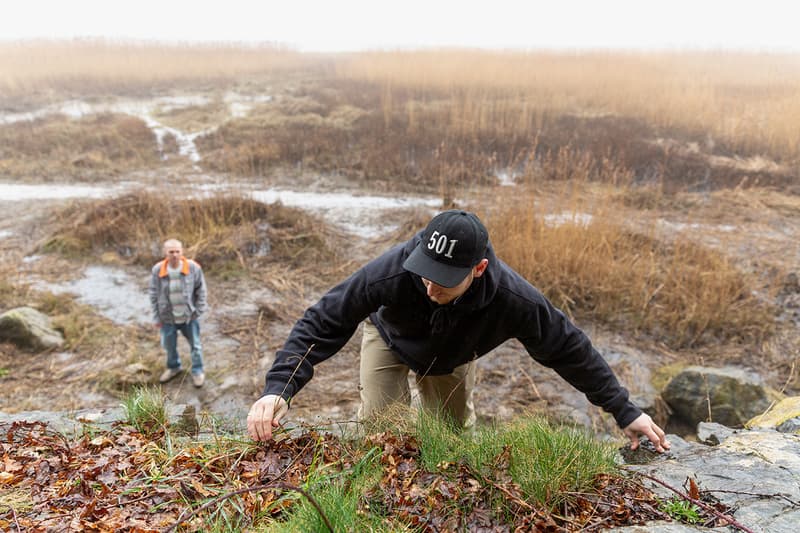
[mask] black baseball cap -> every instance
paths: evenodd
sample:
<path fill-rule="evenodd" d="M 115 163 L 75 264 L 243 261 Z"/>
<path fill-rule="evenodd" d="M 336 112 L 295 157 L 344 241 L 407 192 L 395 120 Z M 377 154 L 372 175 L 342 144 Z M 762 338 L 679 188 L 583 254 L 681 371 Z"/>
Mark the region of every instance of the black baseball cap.
<path fill-rule="evenodd" d="M 450 288 L 456 286 L 465 279 L 474 266 L 478 264 L 485 256 L 488 244 L 488 232 L 482 223 L 475 214 L 461 210 L 447 210 L 435 216 L 430 222 L 422 234 L 422 240 L 403 263 L 403 268 L 443 287 Z"/>

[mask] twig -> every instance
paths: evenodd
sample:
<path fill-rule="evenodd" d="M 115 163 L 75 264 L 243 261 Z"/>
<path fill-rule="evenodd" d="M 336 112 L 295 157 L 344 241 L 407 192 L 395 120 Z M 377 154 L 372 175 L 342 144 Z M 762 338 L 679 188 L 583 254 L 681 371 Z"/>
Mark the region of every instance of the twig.
<path fill-rule="evenodd" d="M 515 503 L 520 506 L 529 511 L 535 511 L 537 510 L 525 501 L 516 496 L 510 491 L 506 488 L 500 485 L 489 479 L 484 478 L 484 481 L 487 482 L 495 488 L 500 491 L 504 494 Z"/>
<path fill-rule="evenodd" d="M 175 529 L 182 523 L 189 520 L 206 509 L 231 497 L 250 492 L 272 489 L 278 489 L 297 492 L 304 496 L 314 507 L 330 532 L 334 533 L 334 530 L 329 520 L 318 503 L 312 496 L 302 489 L 296 486 L 282 482 L 274 482 L 266 484 L 235 490 L 214 498 L 192 512 L 184 518 L 182 513 L 174 524 L 165 530 L 164 533 L 169 533 Z"/>
<path fill-rule="evenodd" d="M 17 531 L 21 533 L 22 531 L 21 527 L 18 521 L 17 515 L 15 509 L 12 507 L 10 507 L 14 520 L 15 526 L 16 524 Z"/>
<path fill-rule="evenodd" d="M 543 398 L 536 385 L 533 379 L 521 365 L 519 365 L 519 369 L 530 384 L 533 390 L 536 395 L 538 400 L 542 400 Z"/>
<path fill-rule="evenodd" d="M 707 504 L 690 496 L 671 486 L 665 482 L 645 473 L 633 470 L 629 470 L 653 481 L 674 492 L 682 498 L 700 507 L 713 514 L 718 518 L 724 520 L 732 526 L 748 533 L 754 533 L 754 531 L 741 524 L 732 517 L 718 511 Z"/>

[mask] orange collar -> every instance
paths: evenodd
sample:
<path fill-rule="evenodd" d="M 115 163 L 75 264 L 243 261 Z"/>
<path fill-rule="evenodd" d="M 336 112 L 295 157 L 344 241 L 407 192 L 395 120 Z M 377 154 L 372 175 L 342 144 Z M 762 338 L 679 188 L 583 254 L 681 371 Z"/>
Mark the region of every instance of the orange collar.
<path fill-rule="evenodd" d="M 181 272 L 184 276 L 189 274 L 189 261 L 185 257 L 181 257 Z M 168 259 L 164 259 L 161 264 L 159 272 L 159 277 L 166 277 L 167 273 Z"/>

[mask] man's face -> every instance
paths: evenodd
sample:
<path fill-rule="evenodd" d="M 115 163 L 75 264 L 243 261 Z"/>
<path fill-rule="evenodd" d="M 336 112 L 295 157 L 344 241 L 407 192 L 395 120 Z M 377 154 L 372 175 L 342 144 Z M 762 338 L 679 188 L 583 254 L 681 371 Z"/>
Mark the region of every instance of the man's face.
<path fill-rule="evenodd" d="M 182 247 L 179 245 L 175 245 L 171 244 L 164 247 L 166 259 L 167 258 L 170 265 L 174 268 L 180 264 L 180 260 L 182 256 Z"/>
<path fill-rule="evenodd" d="M 483 258 L 459 284 L 451 288 L 447 288 L 437 284 L 425 278 L 421 278 L 426 290 L 428 297 L 434 302 L 441 305 L 448 304 L 465 293 L 472 283 L 475 278 L 482 276 L 488 265 L 488 260 Z"/>
<path fill-rule="evenodd" d="M 471 284 L 475 276 L 471 271 L 470 274 L 456 286 L 451 288 L 447 288 L 437 284 L 425 278 L 421 278 L 424 285 L 425 285 L 428 297 L 434 302 L 441 305 L 447 304 L 464 294 Z"/>

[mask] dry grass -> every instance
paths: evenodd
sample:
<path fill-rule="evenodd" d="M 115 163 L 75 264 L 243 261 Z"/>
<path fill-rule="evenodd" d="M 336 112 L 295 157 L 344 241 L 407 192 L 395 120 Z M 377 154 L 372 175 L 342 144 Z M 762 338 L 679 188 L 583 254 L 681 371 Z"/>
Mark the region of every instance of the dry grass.
<path fill-rule="evenodd" d="M 101 114 L 75 120 L 58 115 L 29 122 L 21 122 L 0 126 L 0 175 L 26 180 L 82 179 L 107 178 L 125 171 L 138 168 L 151 168 L 162 163 L 155 136 L 142 120 L 127 115 Z"/>
<path fill-rule="evenodd" d="M 781 161 L 796 161 L 800 155 L 800 134 L 796 127 L 800 114 L 800 69 L 796 55 L 786 54 L 704 52 L 586 52 L 581 54 L 548 52 L 528 53 L 443 50 L 357 54 L 337 63 L 337 74 L 344 79 L 363 80 L 383 87 L 382 106 L 387 117 L 400 107 L 405 107 L 408 115 L 413 116 L 415 108 L 409 107 L 404 93 L 411 92 L 422 102 L 435 96 L 455 101 L 451 116 L 452 127 L 476 131 L 521 132 L 545 128 L 558 115 L 634 117 L 667 132 L 681 130 L 697 135 L 699 140 L 721 144 L 731 153 L 765 153 Z M 415 127 L 425 127 L 424 123 L 414 121 Z"/>
<path fill-rule="evenodd" d="M 137 94 L 184 87 L 216 92 L 223 87 L 278 96 L 244 119 L 237 119 L 199 142 L 208 169 L 247 175 L 266 175 L 286 168 L 335 173 L 382 187 L 457 187 L 469 183 L 492 184 L 498 172 L 509 170 L 518 176 L 566 177 L 552 168 L 591 176 L 598 180 L 656 184 L 668 192 L 759 184 L 797 187 L 800 156 L 800 71 L 796 55 L 699 52 L 662 52 L 524 53 L 463 50 L 398 51 L 322 56 L 302 54 L 270 46 L 248 47 L 241 45 L 172 46 L 157 44 L 76 41 L 8 43 L 0 46 L 0 90 L 5 102 L 74 94 L 81 97 Z M 222 117 L 215 107 L 177 112 L 166 120 L 195 130 Z"/>
<path fill-rule="evenodd" d="M 161 245 L 168 238 L 177 238 L 183 242 L 186 255 L 197 259 L 207 270 L 221 274 L 232 274 L 262 262 L 279 261 L 289 265 L 333 261 L 336 257 L 327 240 L 335 236 L 318 220 L 301 210 L 278 204 L 266 204 L 242 197 L 225 195 L 202 198 L 178 199 L 165 195 L 140 192 L 109 200 L 74 204 L 55 216 L 60 222 L 58 228 L 41 246 L 44 251 L 57 251 L 73 257 L 113 252 L 126 261 L 149 266 L 163 257 Z"/>
<path fill-rule="evenodd" d="M 298 69 L 312 68 L 320 62 L 318 58 L 307 56 L 270 44 L 251 46 L 219 43 L 204 45 L 173 45 L 161 43 L 133 42 L 120 42 L 97 40 L 49 41 L 32 41 L 8 42 L 0 44 L 0 98 L 6 105 L 29 106 L 37 103 L 48 102 L 55 97 L 126 95 L 150 94 L 155 90 L 182 87 L 225 87 L 237 79 L 291 72 Z"/>
<path fill-rule="evenodd" d="M 386 86 L 361 80 L 339 79 L 310 84 L 290 95 L 283 95 L 253 111 L 248 117 L 227 122 L 223 127 L 198 141 L 206 166 L 212 170 L 247 175 L 266 175 L 289 168 L 340 174 L 367 184 L 388 188 L 449 187 L 495 184 L 499 172 L 511 172 L 517 180 L 586 178 L 611 183 L 656 185 L 665 192 L 751 185 L 797 186 L 797 176 L 794 154 L 774 152 L 778 162 L 754 164 L 762 150 L 752 146 L 732 157 L 734 146 L 705 129 L 692 130 L 687 125 L 660 126 L 643 116 L 569 111 L 537 102 L 542 108 L 534 113 L 526 110 L 527 93 L 508 94 L 504 88 L 482 93 L 474 86 L 442 93 L 440 89 L 398 87 L 392 86 L 391 106 L 384 103 Z"/>
<path fill-rule="evenodd" d="M 216 126 L 229 118 L 228 106 L 220 98 L 216 98 L 207 105 L 202 105 L 158 111 L 153 114 L 153 118 L 157 120 L 163 125 L 188 132 L 198 132 L 208 128 Z"/>
<path fill-rule="evenodd" d="M 593 207 L 566 201 L 560 218 L 547 218 L 546 213 L 559 213 L 558 206 L 537 207 L 533 195 L 512 203 L 487 218 L 497 254 L 528 279 L 533 281 L 558 306 L 570 314 L 605 322 L 630 331 L 648 334 L 677 349 L 730 340 L 755 343 L 767 337 L 774 330 L 774 314 L 771 308 L 752 294 L 757 283 L 753 277 L 742 272 L 723 254 L 702 246 L 686 236 L 678 235 L 672 239 L 659 236 L 654 225 L 639 220 L 633 224 L 613 208 L 613 202 L 597 202 Z"/>

